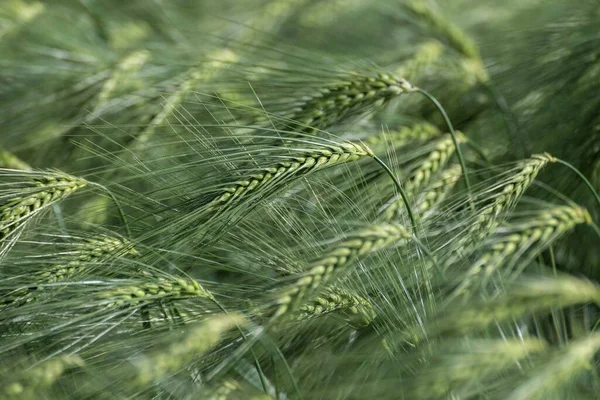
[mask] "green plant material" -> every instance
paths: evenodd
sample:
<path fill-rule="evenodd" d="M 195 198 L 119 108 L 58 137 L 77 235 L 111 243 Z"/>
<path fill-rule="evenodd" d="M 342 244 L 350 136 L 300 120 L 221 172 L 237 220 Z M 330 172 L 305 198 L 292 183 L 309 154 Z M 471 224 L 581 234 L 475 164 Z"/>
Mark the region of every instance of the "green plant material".
<path fill-rule="evenodd" d="M 427 186 L 422 195 L 420 195 L 416 203 L 415 211 L 420 214 L 424 214 L 425 216 L 435 211 L 436 206 L 440 204 L 449 194 L 453 189 L 461 176 L 462 170 L 461 166 L 458 164 L 454 164 L 441 171 L 437 179 Z"/>
<path fill-rule="evenodd" d="M 564 275 L 554 278 L 522 279 L 507 290 L 487 300 L 480 300 L 472 301 L 468 304 L 455 304 L 451 306 L 439 317 L 433 330 L 437 334 L 465 334 L 484 329 L 494 323 L 500 323 L 531 314 L 544 312 L 556 307 L 566 307 L 577 304 L 598 303 L 600 299 L 600 286 L 586 280 Z"/>
<path fill-rule="evenodd" d="M 372 154 L 368 147 L 358 144 L 347 142 L 345 143 L 337 143 L 313 149 L 301 155 L 291 155 L 289 160 L 284 160 L 258 171 L 246 179 L 238 181 L 235 185 L 223 189 L 223 194 L 218 195 L 207 205 L 208 209 L 212 211 L 214 216 L 225 211 L 237 203 L 243 198 L 254 193 L 260 194 L 272 190 L 281 184 L 288 184 L 291 180 L 306 176 L 314 172 L 333 166 L 355 161 L 361 158 Z"/>
<path fill-rule="evenodd" d="M 283 316 L 297 309 L 306 303 L 319 288 L 332 282 L 334 278 L 342 274 L 352 262 L 359 257 L 373 253 L 409 240 L 413 235 L 403 226 L 399 224 L 379 224 L 350 234 L 326 251 L 324 255 L 311 263 L 305 272 L 294 278 L 294 282 L 277 291 L 273 314 L 274 318 Z"/>
<path fill-rule="evenodd" d="M 397 149 L 408 145 L 415 142 L 426 141 L 431 139 L 440 135 L 439 129 L 435 126 L 425 122 L 403 127 L 402 128 L 379 135 L 375 136 L 370 136 L 362 141 L 376 152 L 380 152 L 389 147 Z"/>
<path fill-rule="evenodd" d="M 503 266 L 502 274 L 510 273 L 514 264 L 524 260 L 526 253 L 530 260 L 578 224 L 590 224 L 592 220 L 588 211 L 578 206 L 572 205 L 552 208 L 541 212 L 530 219 L 500 228 L 500 236 L 491 236 L 489 248 L 473 265 L 467 274 L 470 276 L 481 273 L 487 278 L 494 272 Z M 471 278 L 467 278 L 466 284 Z"/>
<path fill-rule="evenodd" d="M 169 279 L 163 277 L 139 282 L 134 281 L 130 282 L 127 286 L 123 283 L 111 289 L 98 293 L 97 298 L 101 300 L 100 304 L 110 307 L 116 307 L 133 306 L 174 299 L 191 298 L 195 297 L 208 299 L 213 301 L 214 297 L 209 291 L 204 288 L 194 279 L 175 278 Z"/>
<path fill-rule="evenodd" d="M 298 314 L 298 320 L 304 320 L 314 318 L 333 312 L 344 312 L 354 316 L 360 316 L 367 325 L 374 317 L 375 312 L 371 303 L 366 299 L 345 289 L 334 286 L 329 288 L 306 304 L 302 305 L 299 309 Z"/>
<path fill-rule="evenodd" d="M 11 153 L 0 148 L 0 168 L 8 169 L 29 170 L 33 169 L 29 165 Z"/>
<path fill-rule="evenodd" d="M 592 361 L 594 357 L 600 350 L 600 334 L 594 333 L 587 337 L 572 342 L 563 349 L 555 351 L 553 356 L 547 362 L 535 369 L 529 372 L 529 378 L 523 383 L 519 385 L 505 398 L 508 400 L 531 400 L 547 398 L 549 394 L 574 377 L 585 370 L 593 368 Z"/>
<path fill-rule="evenodd" d="M 43 176 L 35 177 L 32 179 L 33 187 L 29 187 L 23 190 L 22 194 L 18 196 L 13 196 L 4 201 L 0 208 L 0 243 L 7 241 L 13 233 L 17 232 L 24 227 L 33 218 L 46 210 L 53 204 L 65 198 L 77 190 L 88 185 L 85 180 L 62 173 L 53 173 Z"/>
<path fill-rule="evenodd" d="M 404 77 L 409 80 L 414 80 L 423 75 L 425 71 L 434 64 L 438 62 L 444 50 L 442 45 L 437 41 L 429 41 L 419 46 L 419 47 L 413 56 L 405 62 L 401 64 L 399 68 L 395 70 L 395 75 Z"/>
<path fill-rule="evenodd" d="M 464 395 L 468 396 L 470 389 L 477 384 L 484 386 L 487 382 L 498 378 L 498 374 L 504 370 L 517 365 L 517 363 L 530 355 L 547 351 L 547 346 L 544 341 L 535 339 L 518 340 L 514 339 L 501 340 L 495 339 L 475 339 L 460 341 L 449 341 L 449 343 L 442 343 L 430 357 L 426 355 L 427 365 L 417 370 L 416 376 L 407 383 L 412 397 L 422 399 L 436 399 L 445 398 L 452 393 L 458 396 Z"/>
<path fill-rule="evenodd" d="M 3 40 L 7 36 L 16 33 L 20 27 L 32 21 L 37 16 L 44 11 L 45 7 L 43 3 L 37 2 L 26 2 L 19 0 L 8 0 L 0 6 L 0 40 Z"/>
<path fill-rule="evenodd" d="M 142 51 L 135 51 L 129 54 L 117 63 L 110 77 L 105 81 L 99 94 L 98 94 L 94 108 L 97 109 L 104 106 L 121 83 L 129 78 L 129 76 L 139 70 L 147 61 L 150 55 L 149 55 L 148 51 L 140 50 Z"/>
<path fill-rule="evenodd" d="M 194 361 L 199 359 L 219 343 L 223 334 L 234 327 L 245 325 L 246 321 L 244 317 L 238 314 L 230 314 L 226 315 L 216 315 L 208 318 L 197 324 L 186 329 L 184 336 L 174 337 L 172 342 L 164 348 L 138 358 L 132 361 L 136 371 L 134 381 L 134 385 L 143 387 L 149 383 L 159 380 L 167 375 L 176 373 Z"/>
<path fill-rule="evenodd" d="M 351 116 L 363 113 L 369 107 L 379 101 L 384 102 L 399 95 L 412 92 L 414 88 L 408 81 L 391 75 L 380 73 L 375 77 L 357 74 L 351 75 L 344 81 L 319 90 L 317 94 L 309 97 L 296 106 L 290 116 L 292 130 L 305 133 L 312 133 L 316 130 L 323 130 L 341 122 Z"/>
<path fill-rule="evenodd" d="M 436 176 L 446 165 L 456 150 L 453 140 L 449 134 L 437 140 L 432 151 L 421 161 L 419 165 L 411 174 L 404 185 L 404 187 L 410 199 L 419 196 L 421 188 L 429 183 L 432 177 Z M 399 210 L 400 204 L 397 200 L 397 195 L 385 204 L 389 204 L 384 210 L 383 214 L 386 221 L 394 220 Z M 466 139 L 461 133 L 458 137 L 460 143 L 464 143 Z"/>
<path fill-rule="evenodd" d="M 35 300 L 36 292 L 43 289 L 44 284 L 59 282 L 83 273 L 96 263 L 101 262 L 114 257 L 133 256 L 140 255 L 130 242 L 125 239 L 103 235 L 88 238 L 84 243 L 78 243 L 68 255 L 68 262 L 64 264 L 51 266 L 39 271 L 32 273 L 30 279 L 31 285 L 8 294 L 0 299 L 3 304 L 15 306 L 26 302 Z M 37 284 L 42 286 L 35 286 Z"/>
<path fill-rule="evenodd" d="M 74 367 L 83 367 L 85 362 L 78 356 L 72 356 L 70 355 L 53 358 L 20 373 L 18 373 L 15 379 L 6 383 L 3 388 L 0 388 L 0 392 L 9 399 L 34 399 L 44 395 L 48 388 L 55 384 L 64 372 Z"/>

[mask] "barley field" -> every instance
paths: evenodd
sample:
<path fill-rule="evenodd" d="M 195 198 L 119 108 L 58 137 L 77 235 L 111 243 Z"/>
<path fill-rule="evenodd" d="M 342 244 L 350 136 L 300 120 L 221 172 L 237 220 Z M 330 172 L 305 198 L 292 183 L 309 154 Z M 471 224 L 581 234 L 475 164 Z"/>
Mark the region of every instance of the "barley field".
<path fill-rule="evenodd" d="M 72 0 L 0 0 L 0 399 L 381 400 L 600 400 L 600 0 L 594 0 Z"/>

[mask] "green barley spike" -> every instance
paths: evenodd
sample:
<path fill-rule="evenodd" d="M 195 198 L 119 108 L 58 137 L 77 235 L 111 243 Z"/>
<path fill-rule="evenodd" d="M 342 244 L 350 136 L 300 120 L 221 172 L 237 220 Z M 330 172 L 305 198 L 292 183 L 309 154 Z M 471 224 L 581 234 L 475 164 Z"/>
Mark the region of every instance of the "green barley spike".
<path fill-rule="evenodd" d="M 315 291 L 320 287 L 327 285 L 333 280 L 335 276 L 340 275 L 352 263 L 359 257 L 376 252 L 395 245 L 412 237 L 411 233 L 403 226 L 399 224 L 378 224 L 352 233 L 326 251 L 322 257 L 312 262 L 306 272 L 300 274 L 294 282 L 276 292 L 275 308 L 272 316 L 278 317 L 297 309 L 306 303 L 311 297 L 311 293 Z"/>
<path fill-rule="evenodd" d="M 85 180 L 64 174 L 56 174 L 34 179 L 34 187 L 29 189 L 21 196 L 12 198 L 0 206 L 0 243 L 5 240 L 12 233 L 22 227 L 36 215 L 48 208 L 51 205 L 67 197 L 72 193 L 88 184 Z"/>

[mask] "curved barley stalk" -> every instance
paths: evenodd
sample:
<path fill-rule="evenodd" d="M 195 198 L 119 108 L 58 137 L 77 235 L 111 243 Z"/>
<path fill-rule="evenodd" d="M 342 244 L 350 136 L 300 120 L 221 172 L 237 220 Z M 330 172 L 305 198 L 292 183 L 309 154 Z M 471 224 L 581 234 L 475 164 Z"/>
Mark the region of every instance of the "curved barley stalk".
<path fill-rule="evenodd" d="M 306 303 L 316 291 L 332 282 L 335 278 L 344 273 L 348 268 L 358 257 L 370 254 L 406 242 L 412 237 L 411 233 L 403 226 L 399 224 L 378 224 L 349 234 L 342 240 L 335 244 L 320 257 L 309 265 L 306 271 L 294 277 L 294 281 L 276 292 L 274 302 L 271 306 L 270 314 L 275 318 L 294 312 Z"/>

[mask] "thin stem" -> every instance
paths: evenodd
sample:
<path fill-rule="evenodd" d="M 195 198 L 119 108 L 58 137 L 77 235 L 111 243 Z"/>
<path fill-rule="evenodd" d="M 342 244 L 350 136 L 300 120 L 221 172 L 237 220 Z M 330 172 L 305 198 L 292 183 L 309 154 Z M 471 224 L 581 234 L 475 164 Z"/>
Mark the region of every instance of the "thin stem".
<path fill-rule="evenodd" d="M 370 155 L 377 163 L 381 165 L 386 172 L 392 179 L 400 194 L 405 206 L 412 226 L 413 232 L 417 231 L 416 230 L 416 224 L 413 212 L 411 207 L 407 196 L 401 184 L 392 171 L 380 158 L 373 154 Z"/>
<path fill-rule="evenodd" d="M 127 238 L 131 238 L 131 231 L 124 212 L 120 204 L 120 203 L 116 197 L 109 189 L 102 185 L 94 182 L 89 182 L 92 186 L 96 186 L 106 192 L 111 198 L 117 209 L 125 230 Z"/>
<path fill-rule="evenodd" d="M 555 157 L 554 161 L 567 167 L 577 174 L 582 180 L 589 189 L 593 195 L 597 203 L 599 208 L 600 208 L 600 196 L 588 179 L 576 168 L 571 164 L 563 160 L 556 158 Z"/>
<path fill-rule="evenodd" d="M 415 91 L 421 93 L 431 101 L 438 109 L 442 115 L 447 125 L 454 144 L 456 149 L 457 156 L 459 160 L 463 174 L 470 204 L 472 209 L 474 210 L 474 204 L 472 198 L 472 191 L 465 161 L 456 136 L 456 133 L 448 116 L 443 107 L 435 97 L 425 90 L 420 88 L 415 88 Z"/>

